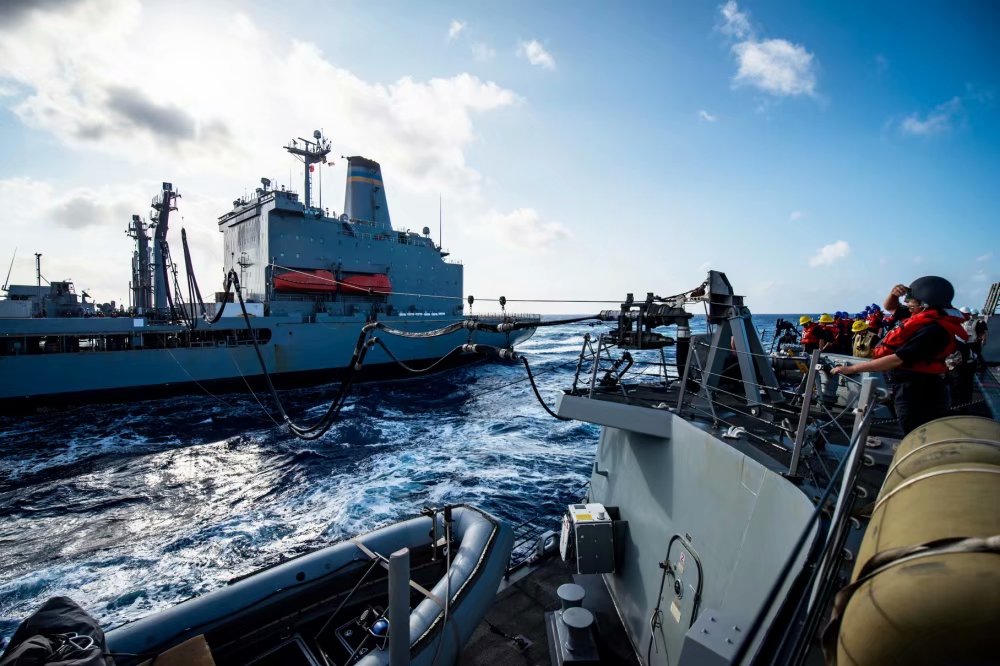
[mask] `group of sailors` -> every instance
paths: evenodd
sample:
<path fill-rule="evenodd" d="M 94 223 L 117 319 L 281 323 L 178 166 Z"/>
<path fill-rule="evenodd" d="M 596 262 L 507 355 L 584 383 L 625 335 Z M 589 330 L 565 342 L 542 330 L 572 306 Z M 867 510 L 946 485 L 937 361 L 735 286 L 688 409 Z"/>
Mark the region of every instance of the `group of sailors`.
<path fill-rule="evenodd" d="M 807 354 L 817 349 L 834 353 L 849 354 L 863 358 L 871 358 L 876 344 L 883 332 L 892 326 L 894 318 L 890 315 L 887 319 L 880 308 L 874 303 L 852 317 L 847 312 L 839 311 L 833 314 L 823 313 L 816 321 L 809 315 L 800 316 L 799 323 L 802 327 L 801 343 Z"/>
<path fill-rule="evenodd" d="M 866 360 L 838 366 L 830 370 L 833 375 L 851 375 L 866 372 L 885 372 L 892 391 L 895 411 L 905 434 L 929 421 L 947 415 L 952 406 L 971 400 L 975 370 L 986 370 L 982 352 L 988 332 L 985 317 L 968 308 L 957 310 L 953 307 L 954 289 L 949 280 L 936 276 L 924 276 L 907 285 L 897 284 L 891 289 L 881 307 L 874 303 L 852 317 L 845 312 L 822 314 L 816 322 L 806 314 L 799 319 L 803 330 L 801 341 L 807 354 L 815 350 L 851 355 Z"/>

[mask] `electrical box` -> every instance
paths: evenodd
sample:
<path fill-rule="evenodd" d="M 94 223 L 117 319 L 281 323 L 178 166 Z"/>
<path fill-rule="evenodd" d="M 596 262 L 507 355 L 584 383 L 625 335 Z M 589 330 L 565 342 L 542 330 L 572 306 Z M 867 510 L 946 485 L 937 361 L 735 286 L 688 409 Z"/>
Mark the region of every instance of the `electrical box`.
<path fill-rule="evenodd" d="M 575 559 L 577 574 L 590 574 L 613 573 L 615 569 L 614 544 L 614 528 L 612 519 L 604 505 L 596 503 L 570 505 L 567 513 L 564 517 L 560 542 L 560 551 L 564 560 Z"/>

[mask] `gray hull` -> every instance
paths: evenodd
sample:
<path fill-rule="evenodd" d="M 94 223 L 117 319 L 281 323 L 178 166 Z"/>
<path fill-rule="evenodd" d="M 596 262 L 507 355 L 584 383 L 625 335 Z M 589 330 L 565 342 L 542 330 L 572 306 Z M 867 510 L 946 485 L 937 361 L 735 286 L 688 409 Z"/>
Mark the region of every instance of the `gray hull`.
<path fill-rule="evenodd" d="M 216 389 L 246 390 L 246 383 L 259 387 L 263 374 L 252 343 L 234 340 L 234 344 L 132 349 L 117 351 L 89 351 L 0 355 L 0 403 L 9 406 L 63 401 L 125 398 L 135 400 L 171 393 L 195 392 Z M 253 329 L 270 332 L 269 339 L 259 345 L 268 371 L 280 386 L 323 383 L 344 376 L 364 322 L 362 318 L 342 319 L 305 323 L 293 317 L 254 317 Z M 389 336 L 379 331 L 379 336 L 398 359 L 417 368 L 439 359 L 459 345 L 469 342 L 505 347 L 525 341 L 532 330 L 506 334 L 460 331 L 439 337 L 415 339 Z M 381 378 L 408 374 L 379 345 L 368 351 L 361 377 Z M 426 319 L 416 322 L 407 317 L 383 317 L 386 325 L 410 331 L 436 329 L 458 320 L 456 318 Z M 133 327 L 131 320 L 121 320 L 114 325 L 132 336 L 148 330 L 167 331 L 169 327 Z M 451 365 L 476 360 L 468 355 L 458 355 Z M 74 327 L 100 320 L 63 320 Z M 243 322 L 229 323 L 225 329 L 238 331 Z"/>

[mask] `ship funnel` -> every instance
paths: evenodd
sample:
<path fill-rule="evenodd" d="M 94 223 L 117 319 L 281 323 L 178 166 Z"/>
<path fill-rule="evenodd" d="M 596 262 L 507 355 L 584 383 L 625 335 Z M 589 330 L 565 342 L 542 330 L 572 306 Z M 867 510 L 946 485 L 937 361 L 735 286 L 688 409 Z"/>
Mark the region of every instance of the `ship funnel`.
<path fill-rule="evenodd" d="M 387 231 L 391 230 L 391 224 L 380 166 L 377 162 L 358 156 L 348 157 L 348 166 L 344 210 L 350 219 L 371 222 L 377 227 Z"/>

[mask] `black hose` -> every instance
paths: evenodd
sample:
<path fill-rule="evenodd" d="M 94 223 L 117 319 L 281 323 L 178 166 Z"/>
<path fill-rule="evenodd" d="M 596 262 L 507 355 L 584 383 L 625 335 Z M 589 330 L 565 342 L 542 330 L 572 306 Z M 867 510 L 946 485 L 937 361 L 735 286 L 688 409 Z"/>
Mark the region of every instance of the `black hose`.
<path fill-rule="evenodd" d="M 556 419 L 564 421 L 570 420 L 569 418 L 560 416 L 550 409 L 541 396 L 536 384 L 528 362 L 525 357 L 521 356 L 520 358 L 525 368 L 533 391 L 539 403 L 549 415 Z"/>

